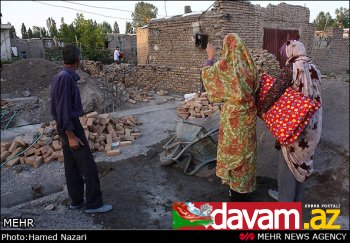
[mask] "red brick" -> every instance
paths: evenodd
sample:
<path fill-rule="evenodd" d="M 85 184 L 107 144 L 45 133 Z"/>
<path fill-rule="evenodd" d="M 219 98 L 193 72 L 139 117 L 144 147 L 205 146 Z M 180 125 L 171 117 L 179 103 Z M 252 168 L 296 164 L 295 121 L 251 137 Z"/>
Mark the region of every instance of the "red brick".
<path fill-rule="evenodd" d="M 113 149 L 115 150 L 110 150 L 106 152 L 107 154 L 107 156 L 115 156 L 120 154 L 120 150 L 118 149 Z"/>
<path fill-rule="evenodd" d="M 120 147 L 124 147 L 132 145 L 132 141 L 121 141 L 120 143 Z"/>
<path fill-rule="evenodd" d="M 32 147 L 33 148 L 31 148 L 24 153 L 24 156 L 28 157 L 29 156 L 33 155 L 35 153 L 36 149 Z"/>
<path fill-rule="evenodd" d="M 106 139 L 106 143 L 108 144 L 112 144 L 112 135 L 111 134 L 107 134 L 105 135 Z"/>
<path fill-rule="evenodd" d="M 61 150 L 62 148 L 62 147 L 59 141 L 58 140 L 54 140 L 52 144 L 53 149 L 57 151 L 57 150 Z"/>
<path fill-rule="evenodd" d="M 14 140 L 10 146 L 8 151 L 12 153 L 12 152 L 16 150 L 19 145 L 19 143 L 15 141 Z"/>
<path fill-rule="evenodd" d="M 53 156 L 49 156 L 45 158 L 44 158 L 43 162 L 46 163 L 48 163 L 54 160 L 55 159 L 51 157 Z"/>
<path fill-rule="evenodd" d="M 33 162 L 33 167 L 35 168 L 37 168 L 42 164 L 43 160 L 43 159 L 40 155 L 39 157 L 35 157 L 35 160 Z"/>
<path fill-rule="evenodd" d="M 20 163 L 20 157 L 17 157 L 9 161 L 4 165 L 7 167 L 12 167 L 12 166 L 17 164 Z"/>
<path fill-rule="evenodd" d="M 99 114 L 95 111 L 87 114 L 86 115 L 87 118 L 95 117 Z"/>
<path fill-rule="evenodd" d="M 12 154 L 8 151 L 3 151 L 5 152 L 1 153 L 1 162 L 5 161 L 9 156 L 10 155 Z"/>

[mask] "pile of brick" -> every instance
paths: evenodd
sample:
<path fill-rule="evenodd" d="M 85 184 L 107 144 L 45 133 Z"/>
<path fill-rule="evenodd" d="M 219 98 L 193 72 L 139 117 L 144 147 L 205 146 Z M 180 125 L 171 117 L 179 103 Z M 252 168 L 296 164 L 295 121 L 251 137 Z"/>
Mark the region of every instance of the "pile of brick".
<path fill-rule="evenodd" d="M 92 78 L 96 78 L 101 76 L 100 75 L 103 69 L 103 64 L 99 62 L 92 61 L 86 60 L 84 60 L 81 64 L 83 70 L 89 74 Z"/>
<path fill-rule="evenodd" d="M 222 103 L 212 103 L 208 100 L 207 93 L 206 92 L 202 93 L 198 93 L 193 97 L 189 100 L 185 101 L 177 108 L 178 116 L 183 119 L 188 119 L 203 118 L 210 117 L 214 114 L 213 113 L 219 110 L 221 110 L 221 107 Z"/>
<path fill-rule="evenodd" d="M 97 112 L 92 112 L 80 118 L 80 121 L 83 127 L 88 140 L 90 149 L 93 151 L 105 152 L 109 156 L 120 155 L 120 150 L 118 148 L 132 145 L 134 140 L 141 136 L 140 130 L 136 127 L 142 124 L 132 116 L 128 116 L 119 118 L 115 118 L 111 117 L 107 114 L 97 114 Z M 32 165 L 35 168 L 39 167 L 42 162 L 47 163 L 56 160 L 64 162 L 62 146 L 56 130 L 56 123 L 53 121 L 48 123 L 43 124 L 39 130 L 39 134 L 42 134 L 35 144 L 30 146 L 24 139 L 23 137 L 17 137 L 11 142 L 1 142 L 1 163 L 7 161 L 5 165 L 7 167 L 11 167 L 19 163 Z"/>
<path fill-rule="evenodd" d="M 87 60 L 82 62 L 83 70 L 89 74 L 94 78 L 99 78 L 107 87 L 110 86 L 106 83 L 112 83 L 113 90 L 113 95 L 117 97 L 118 102 L 128 102 L 134 104 L 141 102 L 145 103 L 152 99 L 150 94 L 145 90 L 147 89 L 140 90 L 136 87 L 131 87 L 127 88 L 126 83 L 130 80 L 135 78 L 135 73 L 136 71 L 135 66 L 128 64 L 118 64 L 120 65 L 114 63 L 109 65 L 104 65 L 101 63 Z"/>
<path fill-rule="evenodd" d="M 2 110 L 14 105 L 13 103 L 8 101 L 9 100 L 5 100 L 1 99 L 0 103 L 1 107 L 1 111 Z"/>
<path fill-rule="evenodd" d="M 281 71 L 279 62 L 274 55 L 268 52 L 266 51 L 268 50 L 261 49 L 257 48 L 259 49 L 250 49 L 250 53 L 257 67 L 260 76 L 262 72 L 264 72 L 275 77 L 279 75 Z"/>
<path fill-rule="evenodd" d="M 93 78 L 104 78 L 106 81 L 111 82 L 124 82 L 135 77 L 135 66 L 130 64 L 120 64 L 112 63 L 114 64 L 105 65 L 100 62 L 98 62 L 86 60 L 82 62 L 82 69 L 86 72 Z"/>
<path fill-rule="evenodd" d="M 123 147 L 128 146 L 133 144 L 133 141 L 141 136 L 140 130 L 136 126 L 143 124 L 135 119 L 133 116 L 129 116 L 118 118 L 111 117 L 107 114 L 102 114 L 98 115 L 97 112 L 92 112 L 83 117 L 80 118 L 80 121 L 84 129 L 86 137 L 88 138 L 89 145 L 92 150 L 101 152 L 106 151 L 108 156 L 112 156 L 120 154 L 120 150 L 115 147 Z"/>
<path fill-rule="evenodd" d="M 5 165 L 7 167 L 12 167 L 12 166 L 20 163 L 23 164 L 28 164 L 36 168 L 40 166 L 42 162 L 47 163 L 56 160 L 63 162 L 63 153 L 62 146 L 59 140 L 59 137 L 56 131 L 55 126 L 56 126 L 55 122 L 48 122 L 50 123 L 43 124 L 39 131 L 41 135 L 37 142 L 31 146 L 25 141 L 23 137 L 17 137 L 11 142 L 1 142 L 1 163 L 8 161 Z M 21 154 L 18 156 L 16 155 Z"/>
<path fill-rule="evenodd" d="M 136 104 L 134 103 L 141 102 L 146 103 L 150 100 L 154 99 L 152 93 L 148 92 L 147 89 L 137 89 L 137 87 L 129 87 L 131 88 L 127 88 L 128 94 L 129 94 L 129 98 L 128 102 L 131 103 Z"/>

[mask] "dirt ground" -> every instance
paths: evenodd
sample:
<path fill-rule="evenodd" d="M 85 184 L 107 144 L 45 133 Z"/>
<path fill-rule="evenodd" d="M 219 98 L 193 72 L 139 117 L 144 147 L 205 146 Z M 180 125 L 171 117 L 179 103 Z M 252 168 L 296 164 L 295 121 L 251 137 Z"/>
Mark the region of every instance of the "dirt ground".
<path fill-rule="evenodd" d="M 18 61 L 4 66 L 1 70 L 1 99 L 5 99 L 13 104 L 5 109 L 9 110 L 8 118 L 12 115 L 14 110 L 18 110 L 23 107 L 23 109 L 13 120 L 8 127 L 15 127 L 28 124 L 33 124 L 51 121 L 52 117 L 50 114 L 50 91 L 52 78 L 61 70 L 63 66 L 40 58 L 32 58 Z M 103 91 L 101 85 L 97 79 L 93 79 L 85 72 L 78 70 L 77 72 L 81 78 L 78 82 L 78 86 L 80 90 L 83 106 L 86 113 L 93 111 L 103 112 L 105 102 L 103 102 Z"/>
<path fill-rule="evenodd" d="M 180 166 L 160 166 L 159 159 L 159 154 L 162 150 L 161 146 L 170 138 L 175 129 L 176 111 L 177 102 L 157 106 L 156 100 L 151 103 L 134 106 L 133 109 L 122 110 L 115 113 L 116 116 L 133 114 L 144 123 L 140 128 L 142 135 L 133 146 L 123 150 L 121 155 L 114 158 L 107 158 L 100 154 L 94 154 L 100 171 L 101 186 L 105 203 L 113 204 L 113 210 L 105 214 L 93 215 L 85 215 L 82 210 L 72 211 L 68 210 L 69 199 L 66 191 L 61 189 L 64 184 L 63 165 L 58 162 L 44 164 L 37 169 L 25 168 L 17 174 L 13 169 L 1 168 L 1 217 L 33 217 L 38 230 L 39 229 L 170 229 L 172 225 L 171 206 L 173 201 L 227 201 L 227 186 L 223 185 L 215 175 L 215 163 L 212 163 L 197 175 L 193 176 L 185 176 Z M 321 140 L 316 152 L 315 161 L 315 173 L 306 184 L 306 194 L 305 203 L 316 204 L 326 203 L 341 204 L 341 215 L 336 222 L 341 224 L 343 229 L 349 229 L 349 83 L 337 80 L 323 80 L 322 87 L 323 103 L 323 128 Z M 258 186 L 251 199 L 253 201 L 275 201 L 266 194 L 268 189 L 277 187 L 277 152 L 273 147 L 274 140 L 262 122 L 258 121 L 257 131 L 258 137 L 258 157 L 257 166 Z M 44 184 L 49 182 L 56 185 L 43 191 L 44 196 L 35 200 L 24 199 L 25 203 L 20 203 L 10 206 L 3 206 L 3 196 L 9 198 L 10 193 L 15 193 L 35 184 Z M 310 210 L 304 209 L 304 220 L 310 218 Z M 23 127 L 25 133 L 29 132 L 30 128 Z M 3 134 L 9 137 L 10 130 Z"/>
<path fill-rule="evenodd" d="M 184 174 L 180 168 L 176 168 L 172 166 L 159 166 L 159 153 L 162 151 L 161 146 L 165 143 L 162 143 L 152 146 L 147 155 L 140 156 L 124 160 L 117 163 L 105 165 L 108 166 L 109 173 L 100 179 L 103 186 L 104 200 L 114 206 L 113 213 L 96 215 L 94 219 L 95 223 L 104 224 L 107 228 L 114 229 L 172 229 L 172 203 L 178 201 L 205 201 L 209 202 L 228 201 L 228 187 L 221 184 L 220 180 L 212 173 L 209 177 L 202 178 L 195 176 L 188 176 Z M 267 188 L 276 186 L 276 182 L 272 179 L 264 177 L 258 177 L 258 190 L 252 194 L 251 201 L 272 201 L 267 194 Z M 208 166 L 210 171 L 214 171 L 215 161 Z"/>

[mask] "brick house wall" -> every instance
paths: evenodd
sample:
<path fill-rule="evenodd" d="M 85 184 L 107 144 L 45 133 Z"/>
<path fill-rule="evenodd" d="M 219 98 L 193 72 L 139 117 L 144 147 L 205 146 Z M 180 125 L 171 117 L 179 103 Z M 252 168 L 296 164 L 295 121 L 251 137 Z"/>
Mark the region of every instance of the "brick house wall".
<path fill-rule="evenodd" d="M 149 30 L 147 28 L 141 29 L 143 28 L 138 28 L 136 32 L 137 38 L 137 64 L 148 64 L 148 56 L 149 52 L 148 39 Z"/>
<path fill-rule="evenodd" d="M 312 50 L 314 38 L 314 32 L 316 29 L 313 24 L 309 23 L 310 15 L 310 10 L 306 7 L 291 5 L 285 3 L 281 3 L 277 5 L 273 5 L 269 4 L 266 8 L 256 7 L 261 16 L 264 21 L 261 21 L 259 26 L 260 36 L 260 40 L 259 45 L 262 46 L 263 36 L 263 28 L 269 28 L 289 30 L 298 30 L 300 37 L 300 41 L 304 43 L 307 50 L 310 54 Z"/>
<path fill-rule="evenodd" d="M 299 30 L 300 38 L 304 42 L 310 53 L 313 44 L 314 26 L 309 23 L 310 12 L 308 8 L 282 3 L 276 6 L 270 5 L 266 8 L 251 4 L 249 1 L 216 1 L 212 9 L 204 14 L 188 14 L 176 16 L 165 19 L 155 19 L 150 22 L 147 27 L 137 32 L 140 37 L 139 44 L 143 43 L 148 35 L 148 49 L 145 48 L 139 59 L 142 64 L 153 65 L 153 70 L 146 67 L 142 68 L 137 67 L 137 78 L 134 82 L 140 85 L 153 85 L 160 89 L 179 92 L 191 92 L 198 91 L 201 86 L 200 78 L 200 70 L 207 56 L 205 50 L 198 49 L 194 44 L 193 35 L 200 30 L 196 26 L 200 21 L 200 26 L 204 33 L 209 34 L 209 40 L 219 51 L 222 47 L 222 40 L 227 33 L 234 32 L 240 35 L 246 44 L 248 48 L 262 48 L 263 44 L 263 40 L 264 28 L 289 29 Z M 190 73 L 185 78 L 182 70 L 189 70 L 193 68 L 199 71 Z M 165 67 L 164 71 L 158 71 L 157 66 Z M 183 84 L 179 86 L 172 84 L 172 82 Z M 172 80 L 170 83 L 167 78 Z M 178 80 L 175 79 L 178 74 Z M 177 69 L 181 67 L 185 69 Z"/>
<path fill-rule="evenodd" d="M 332 72 L 337 73 L 343 73 L 349 70 L 349 38 L 343 38 L 343 29 L 335 28 L 332 32 L 332 41 L 327 48 L 314 47 L 312 51 L 312 55 L 311 56 L 314 62 L 320 70 L 322 74 L 328 74 Z"/>

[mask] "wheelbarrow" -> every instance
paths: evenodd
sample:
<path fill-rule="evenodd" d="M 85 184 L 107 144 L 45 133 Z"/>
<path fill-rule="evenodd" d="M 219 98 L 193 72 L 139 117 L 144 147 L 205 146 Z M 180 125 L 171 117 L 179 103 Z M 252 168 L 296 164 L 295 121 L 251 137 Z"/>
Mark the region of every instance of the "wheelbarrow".
<path fill-rule="evenodd" d="M 219 128 L 220 112 L 215 112 L 212 117 L 206 118 L 199 118 L 191 121 L 185 120 L 176 120 L 176 132 L 167 143 L 163 146 L 163 150 L 160 155 L 160 161 L 161 165 L 170 165 L 174 163 L 184 163 L 184 173 L 188 175 L 193 175 L 197 172 L 204 166 L 211 162 L 216 161 L 217 151 L 218 132 Z"/>

